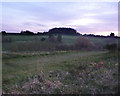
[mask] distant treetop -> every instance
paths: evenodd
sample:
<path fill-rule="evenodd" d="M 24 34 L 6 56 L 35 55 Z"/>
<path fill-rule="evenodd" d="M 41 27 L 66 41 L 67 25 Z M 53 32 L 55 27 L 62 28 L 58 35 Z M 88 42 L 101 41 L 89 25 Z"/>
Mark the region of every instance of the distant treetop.
<path fill-rule="evenodd" d="M 71 28 L 53 28 L 49 30 L 48 33 L 51 34 L 58 34 L 71 35 L 81 35 L 78 33 L 77 32 L 75 29 Z"/>
<path fill-rule="evenodd" d="M 22 32 L 19 34 L 26 35 L 34 35 L 34 33 L 28 30 L 24 31 L 20 31 Z"/>
<path fill-rule="evenodd" d="M 6 31 L 1 31 L 2 34 L 6 34 Z"/>
<path fill-rule="evenodd" d="M 114 37 L 115 36 L 114 33 L 111 32 L 110 37 Z"/>

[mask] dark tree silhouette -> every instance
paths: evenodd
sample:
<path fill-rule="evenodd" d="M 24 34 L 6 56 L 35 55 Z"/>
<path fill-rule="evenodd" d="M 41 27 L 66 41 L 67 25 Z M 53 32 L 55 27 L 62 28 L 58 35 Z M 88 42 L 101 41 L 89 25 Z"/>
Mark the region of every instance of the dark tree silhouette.
<path fill-rule="evenodd" d="M 48 33 L 51 34 L 58 34 L 71 35 L 79 35 L 79 33 L 77 33 L 75 29 L 69 28 L 53 28 L 49 30 Z"/>
<path fill-rule="evenodd" d="M 111 32 L 110 37 L 114 37 L 114 33 L 112 33 Z"/>
<path fill-rule="evenodd" d="M 20 31 L 22 32 L 19 34 L 24 35 L 34 35 L 34 33 L 28 30 L 24 31 Z"/>
<path fill-rule="evenodd" d="M 2 35 L 6 34 L 6 31 L 1 31 Z"/>

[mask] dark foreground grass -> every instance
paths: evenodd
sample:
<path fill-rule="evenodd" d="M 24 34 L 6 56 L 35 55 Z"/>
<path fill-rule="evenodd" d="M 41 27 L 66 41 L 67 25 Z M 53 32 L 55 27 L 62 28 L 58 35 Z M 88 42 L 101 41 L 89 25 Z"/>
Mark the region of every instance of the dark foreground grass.
<path fill-rule="evenodd" d="M 29 56 L 27 53 L 27 56 L 23 58 L 19 57 L 20 58 L 9 58 L 4 56 L 3 61 L 3 92 L 5 93 L 20 94 L 24 93 L 39 94 L 114 94 L 118 92 L 118 56 L 116 53 L 96 52 L 67 52 L 69 53 L 61 52 L 55 53 L 57 54 L 50 53 L 47 55 L 41 56 L 37 54 L 34 56 Z M 98 67 L 98 64 L 99 66 L 101 61 L 104 64 L 100 67 Z M 50 54 L 54 54 L 52 55 L 50 55 Z M 9 56 L 11 55 L 10 53 Z"/>

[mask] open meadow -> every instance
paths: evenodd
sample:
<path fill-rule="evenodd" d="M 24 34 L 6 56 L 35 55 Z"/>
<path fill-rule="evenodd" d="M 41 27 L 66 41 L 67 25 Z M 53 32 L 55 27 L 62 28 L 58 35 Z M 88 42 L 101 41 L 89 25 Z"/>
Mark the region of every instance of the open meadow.
<path fill-rule="evenodd" d="M 2 50 L 5 51 L 24 51 L 28 50 L 33 51 L 41 51 L 39 50 L 45 51 L 43 50 L 47 47 L 55 46 L 56 44 L 52 42 L 52 45 L 48 38 L 50 37 L 46 36 L 32 35 L 30 35 L 30 36 L 24 35 L 4 35 L 6 36 L 1 36 L 6 39 L 7 38 L 12 40 L 9 42 L 3 42 Z M 98 48 L 99 46 L 99 50 L 101 48 L 105 48 L 106 44 L 113 43 L 115 43 L 119 45 L 118 42 L 120 39 L 116 38 L 110 38 L 94 37 L 86 37 L 87 39 L 95 44 L 96 47 L 96 44 Z M 74 36 L 66 35 L 62 35 L 62 44 L 67 45 L 71 45 L 75 43 L 76 38 L 80 37 L 82 36 Z M 40 38 L 45 38 L 45 41 L 44 42 L 40 40 L 42 39 Z M 36 48 L 38 47 L 38 50 L 33 47 L 37 47 Z M 28 46 L 29 48 L 26 47 Z M 20 48 L 21 47 L 23 48 Z"/>
<path fill-rule="evenodd" d="M 57 49 L 55 49 L 57 45 L 54 43 L 49 42 L 48 37 L 48 36 L 12 36 L 8 35 L 3 38 L 12 38 L 12 42 L 3 42 L 2 65 L 2 73 L 3 75 L 2 80 L 2 84 L 3 94 L 8 94 L 6 93 L 15 94 L 29 94 L 27 93 L 34 94 L 114 94 L 118 92 L 118 51 L 113 52 L 109 52 L 109 51 L 105 49 L 105 45 L 110 42 L 115 42 L 119 41 L 116 39 L 107 38 L 87 37 L 89 41 L 93 42 L 95 46 L 99 46 L 98 47 L 92 50 L 78 50 L 67 48 L 66 47 L 71 47 L 71 45 L 75 43 L 76 38 L 78 38 L 78 36 L 68 36 L 66 35 L 62 36 L 62 47 L 65 47 L 64 49 L 60 49 L 61 47 Z M 46 41 L 40 41 L 44 37 Z"/>

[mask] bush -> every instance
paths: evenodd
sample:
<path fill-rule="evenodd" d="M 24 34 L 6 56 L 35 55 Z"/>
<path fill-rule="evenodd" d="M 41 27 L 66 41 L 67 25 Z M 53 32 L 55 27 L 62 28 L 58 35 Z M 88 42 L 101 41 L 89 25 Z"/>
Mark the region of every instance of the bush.
<path fill-rule="evenodd" d="M 74 46 L 76 50 L 78 50 L 85 49 L 86 51 L 86 49 L 91 50 L 95 49 L 95 47 L 94 43 L 90 41 L 85 37 L 78 37 L 75 41 Z"/>
<path fill-rule="evenodd" d="M 44 36 L 42 39 L 41 37 L 41 41 L 45 41 L 45 40 Z"/>

